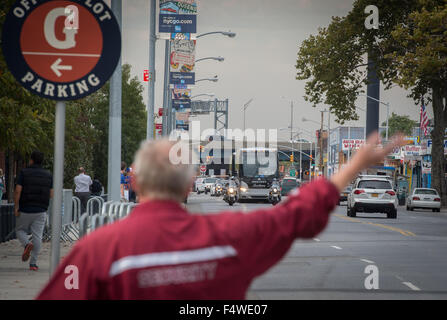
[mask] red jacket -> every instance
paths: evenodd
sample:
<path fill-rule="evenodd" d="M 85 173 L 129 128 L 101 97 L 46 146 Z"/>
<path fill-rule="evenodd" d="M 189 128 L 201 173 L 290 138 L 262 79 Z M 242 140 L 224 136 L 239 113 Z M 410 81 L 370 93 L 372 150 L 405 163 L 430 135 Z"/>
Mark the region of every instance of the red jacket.
<path fill-rule="evenodd" d="M 37 298 L 42 299 L 244 299 L 252 280 L 280 261 L 296 238 L 311 238 L 323 230 L 328 222 L 328 217 L 339 199 L 339 192 L 333 184 L 323 178 L 301 188 L 281 204 L 247 213 L 233 211 L 210 215 L 189 214 L 180 204 L 170 201 L 151 201 L 138 205 L 127 218 L 113 224 L 103 227 L 81 239 L 62 262 L 48 283 Z M 78 271 L 78 289 L 73 288 L 75 272 L 68 265 L 76 266 Z"/>

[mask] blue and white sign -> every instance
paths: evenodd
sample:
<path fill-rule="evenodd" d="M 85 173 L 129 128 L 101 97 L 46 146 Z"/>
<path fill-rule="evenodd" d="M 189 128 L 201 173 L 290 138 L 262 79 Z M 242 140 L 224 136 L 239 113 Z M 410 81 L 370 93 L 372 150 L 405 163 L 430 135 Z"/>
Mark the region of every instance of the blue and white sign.
<path fill-rule="evenodd" d="M 170 78 L 169 80 L 170 84 L 179 85 L 194 85 L 195 83 L 195 73 L 183 72 L 170 72 Z"/>
<path fill-rule="evenodd" d="M 197 15 L 189 15 L 167 14 L 159 14 L 159 33 L 197 33 Z"/>
<path fill-rule="evenodd" d="M 172 100 L 172 107 L 177 111 L 182 111 L 185 109 L 190 109 L 191 107 L 191 100 L 189 99 L 176 99 Z"/>

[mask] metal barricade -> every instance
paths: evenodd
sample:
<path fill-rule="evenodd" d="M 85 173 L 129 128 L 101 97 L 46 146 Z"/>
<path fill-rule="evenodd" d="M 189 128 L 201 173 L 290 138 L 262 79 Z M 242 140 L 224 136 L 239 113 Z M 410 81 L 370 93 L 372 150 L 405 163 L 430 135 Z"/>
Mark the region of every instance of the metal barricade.
<path fill-rule="evenodd" d="M 90 218 L 87 213 L 83 213 L 79 220 L 79 239 L 86 235 L 88 231 L 88 227 L 90 220 Z"/>
<path fill-rule="evenodd" d="M 137 204 L 132 202 L 108 201 L 104 202 L 99 213 L 92 212 L 93 210 L 91 204 L 87 206 L 87 212 L 82 215 L 79 220 L 79 238 L 85 235 L 89 232 L 93 231 L 107 224 L 113 223 L 127 216 Z M 95 201 L 93 198 L 89 200 Z"/>
<path fill-rule="evenodd" d="M 89 216 L 91 216 L 95 214 L 101 214 L 103 203 L 103 199 L 100 197 L 95 196 L 95 197 L 90 198 L 87 202 L 86 206 L 87 211 L 85 212 L 89 213 Z"/>

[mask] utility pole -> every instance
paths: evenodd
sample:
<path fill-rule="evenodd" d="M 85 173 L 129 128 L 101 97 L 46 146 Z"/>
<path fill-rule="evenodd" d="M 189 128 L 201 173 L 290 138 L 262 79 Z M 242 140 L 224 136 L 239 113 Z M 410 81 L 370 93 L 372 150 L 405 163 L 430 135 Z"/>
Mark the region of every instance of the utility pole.
<path fill-rule="evenodd" d="M 121 156 L 121 137 L 122 115 L 122 80 L 121 55 L 118 64 L 110 80 L 110 91 L 109 114 L 108 159 L 108 185 L 107 185 L 108 201 L 120 201 L 120 178 Z M 112 10 L 118 22 L 121 32 L 122 18 L 122 4 L 121 0 L 112 0 L 111 5 Z"/>
<path fill-rule="evenodd" d="M 291 101 L 291 115 L 290 132 L 290 137 L 292 145 L 292 156 L 293 160 L 295 159 L 294 155 L 294 151 L 293 134 L 293 101 Z M 292 165 L 292 169 L 294 169 L 294 160 L 291 165 Z"/>
<path fill-rule="evenodd" d="M 150 140 L 154 139 L 154 126 L 155 92 L 154 85 L 155 87 L 155 54 L 156 36 L 155 32 L 156 26 L 156 4 L 157 0 L 150 0 L 149 33 L 149 79 L 147 115 L 147 132 L 146 139 Z"/>
<path fill-rule="evenodd" d="M 331 157 L 331 153 L 330 138 L 330 109 L 326 112 L 328 112 L 328 130 L 327 147 L 327 177 L 329 177 L 329 165 Z"/>
<path fill-rule="evenodd" d="M 321 112 L 321 124 L 319 137 L 320 141 L 320 157 L 319 172 L 323 174 L 323 125 L 324 115 L 322 110 Z"/>
<path fill-rule="evenodd" d="M 168 120 L 170 115 L 169 110 L 169 81 L 170 59 L 170 40 L 168 39 L 165 44 L 165 57 L 164 84 L 163 88 L 164 92 L 163 99 L 163 105 L 162 128 L 162 132 L 163 136 L 169 135 L 168 134 L 169 129 L 168 124 Z"/>

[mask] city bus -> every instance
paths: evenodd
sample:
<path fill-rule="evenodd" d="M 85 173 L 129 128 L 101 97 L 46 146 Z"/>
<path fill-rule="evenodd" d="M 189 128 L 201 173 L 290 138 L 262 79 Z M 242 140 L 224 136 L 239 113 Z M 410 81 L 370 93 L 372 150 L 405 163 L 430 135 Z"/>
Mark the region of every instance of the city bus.
<path fill-rule="evenodd" d="M 276 148 L 271 148 L 255 147 L 253 148 L 242 148 L 236 151 L 231 159 L 230 169 L 233 176 L 238 179 L 240 184 L 239 197 L 239 203 L 248 200 L 261 200 L 268 201 L 269 191 L 273 181 L 279 179 L 279 165 L 278 152 Z"/>

